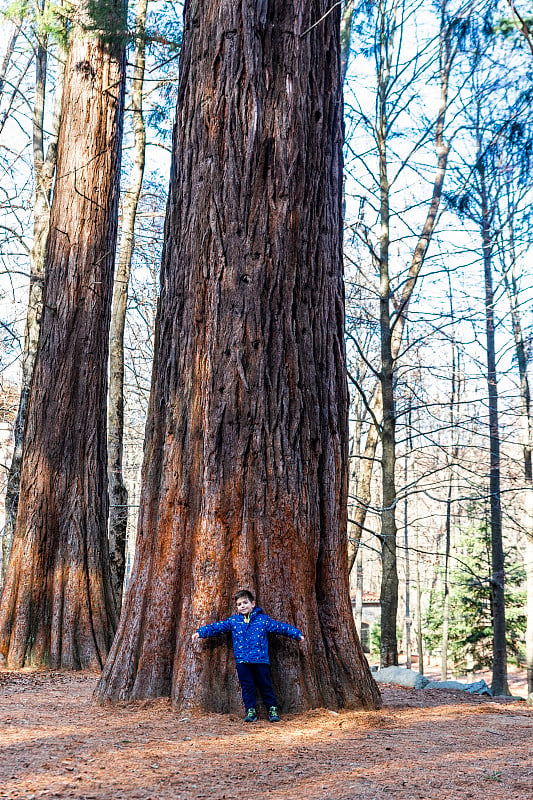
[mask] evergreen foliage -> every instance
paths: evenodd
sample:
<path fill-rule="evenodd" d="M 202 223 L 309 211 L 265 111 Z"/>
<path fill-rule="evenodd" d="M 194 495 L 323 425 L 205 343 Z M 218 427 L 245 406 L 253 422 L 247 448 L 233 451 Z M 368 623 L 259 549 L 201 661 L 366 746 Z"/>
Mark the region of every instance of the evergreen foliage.
<path fill-rule="evenodd" d="M 455 568 L 451 571 L 449 590 L 449 656 L 456 674 L 492 668 L 492 645 L 491 572 L 490 533 L 488 522 L 483 521 L 471 524 L 461 532 L 456 550 L 457 556 Z M 523 568 L 515 568 L 506 575 L 506 599 L 507 649 L 511 660 L 522 663 L 524 655 L 524 637 L 526 624 L 525 611 L 525 595 L 522 588 L 524 577 Z M 443 621 L 443 590 L 432 590 L 428 611 L 424 620 L 425 638 L 432 652 L 440 650 Z M 519 553 L 508 550 L 506 554 L 507 563 L 518 565 L 521 561 Z"/>

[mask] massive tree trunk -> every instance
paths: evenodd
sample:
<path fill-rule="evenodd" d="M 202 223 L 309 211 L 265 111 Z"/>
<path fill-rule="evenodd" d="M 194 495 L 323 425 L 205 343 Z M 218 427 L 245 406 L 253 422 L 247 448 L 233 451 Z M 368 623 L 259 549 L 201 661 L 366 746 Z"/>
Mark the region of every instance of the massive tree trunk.
<path fill-rule="evenodd" d="M 275 617 L 295 623 L 308 636 L 306 649 L 286 640 L 272 640 L 273 674 L 283 708 L 378 706 L 381 700 L 358 641 L 350 605 L 346 564 L 347 416 L 342 265 L 342 107 L 339 76 L 339 9 L 324 0 L 290 0 L 253 4 L 231 0 L 186 2 L 170 194 L 165 233 L 152 389 L 147 429 L 137 553 L 116 639 L 97 691 L 99 699 L 171 696 L 176 706 L 222 711 L 240 707 L 228 642 L 191 647 L 190 634 L 199 625 L 230 614 L 234 589 L 245 586 L 256 590 L 259 603 Z"/>
<path fill-rule="evenodd" d="M 146 29 L 146 19 L 148 0 L 139 0 L 137 7 L 135 34 L 134 69 L 131 92 L 132 117 L 134 138 L 132 170 L 128 187 L 123 200 L 121 234 L 113 292 L 110 337 L 108 420 L 108 471 L 110 507 L 109 512 L 109 546 L 113 589 L 118 609 L 121 605 L 126 559 L 126 545 L 128 514 L 128 494 L 123 475 L 124 405 L 124 335 L 129 283 L 134 242 L 134 234 L 138 203 L 142 186 L 145 162 L 146 138 L 142 107 L 142 93 L 145 65 Z"/>
<path fill-rule="evenodd" d="M 27 413 L 19 505 L 14 541 L 0 608 L 0 651 L 9 667 L 18 668 L 26 665 L 71 668 L 102 667 L 115 629 L 116 613 L 110 585 L 107 540 L 106 408 L 108 333 L 117 220 L 123 103 L 124 37 L 108 35 L 123 21 L 123 5 L 118 1 L 104 27 L 101 17 L 93 22 L 84 7 L 77 9 L 85 28 L 73 25 L 65 78 L 62 124 L 58 146 L 57 174 L 52 207 L 41 328 Z M 107 33 L 104 42 L 93 29 L 100 24 Z M 92 34 L 84 29 L 92 24 Z"/>

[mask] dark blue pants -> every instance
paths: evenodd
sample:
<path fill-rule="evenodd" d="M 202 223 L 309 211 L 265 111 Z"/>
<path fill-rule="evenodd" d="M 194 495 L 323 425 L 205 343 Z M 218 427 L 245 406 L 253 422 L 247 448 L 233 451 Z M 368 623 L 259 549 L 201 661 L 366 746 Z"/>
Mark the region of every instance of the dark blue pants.
<path fill-rule="evenodd" d="M 236 668 L 241 687 L 243 702 L 246 709 L 251 708 L 256 706 L 256 687 L 259 691 L 267 709 L 273 706 L 277 706 L 277 702 L 272 683 L 269 664 L 263 663 L 237 663 Z"/>

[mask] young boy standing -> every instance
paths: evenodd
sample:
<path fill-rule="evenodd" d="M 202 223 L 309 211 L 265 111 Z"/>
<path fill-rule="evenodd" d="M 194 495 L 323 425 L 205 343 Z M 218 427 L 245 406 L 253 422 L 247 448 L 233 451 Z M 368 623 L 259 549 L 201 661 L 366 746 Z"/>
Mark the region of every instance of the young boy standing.
<path fill-rule="evenodd" d="M 286 623 L 274 620 L 264 613 L 262 609 L 256 606 L 254 595 L 248 590 L 241 590 L 235 594 L 235 601 L 238 613 L 225 620 L 200 627 L 192 636 L 192 641 L 218 635 L 229 631 L 232 635 L 232 641 L 238 677 L 241 687 L 243 701 L 246 711 L 245 722 L 257 722 L 256 705 L 256 688 L 260 692 L 271 722 L 280 722 L 276 698 L 272 685 L 269 662 L 267 633 L 278 633 L 303 642 L 305 637 L 298 629 Z"/>

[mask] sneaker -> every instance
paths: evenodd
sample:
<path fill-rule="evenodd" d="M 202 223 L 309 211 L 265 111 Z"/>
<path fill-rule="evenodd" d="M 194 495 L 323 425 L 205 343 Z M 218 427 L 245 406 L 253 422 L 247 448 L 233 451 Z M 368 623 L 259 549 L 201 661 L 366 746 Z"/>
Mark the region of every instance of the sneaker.
<path fill-rule="evenodd" d="M 252 707 L 253 708 L 249 708 L 245 711 L 247 711 L 245 718 L 244 716 L 244 721 L 247 722 L 254 722 L 258 720 L 257 714 L 256 713 L 256 709 Z"/>
<path fill-rule="evenodd" d="M 271 706 L 268 711 L 269 719 L 270 722 L 281 722 L 277 707 L 275 706 Z"/>

